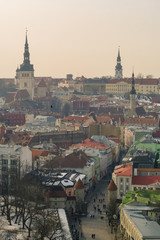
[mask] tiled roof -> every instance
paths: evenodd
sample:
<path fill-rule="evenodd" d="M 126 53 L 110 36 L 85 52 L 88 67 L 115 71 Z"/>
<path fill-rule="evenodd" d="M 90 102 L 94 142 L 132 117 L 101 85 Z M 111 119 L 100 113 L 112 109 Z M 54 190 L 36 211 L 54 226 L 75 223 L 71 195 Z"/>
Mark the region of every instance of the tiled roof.
<path fill-rule="evenodd" d="M 116 191 L 117 189 L 117 187 L 113 180 L 111 180 L 109 186 L 108 184 L 108 188 L 107 189 L 111 191 Z"/>
<path fill-rule="evenodd" d="M 149 79 L 143 78 L 145 79 L 135 79 L 135 84 L 146 85 L 158 85 L 158 79 Z M 120 82 L 124 82 L 130 84 L 131 84 L 131 80 L 133 79 L 130 78 L 126 78 L 122 79 L 114 79 L 108 80 L 108 84 L 115 84 L 119 82 L 120 84 Z"/>
<path fill-rule="evenodd" d="M 108 146 L 102 143 L 93 141 L 94 140 L 87 139 L 83 141 L 83 143 L 78 144 L 74 145 L 74 147 L 78 147 L 78 148 L 82 147 L 95 148 L 105 150 L 110 148 L 110 146 Z"/>
<path fill-rule="evenodd" d="M 123 165 L 119 167 L 114 170 L 114 173 L 119 176 L 131 176 L 132 174 L 132 164 L 127 164 L 129 165 Z"/>
<path fill-rule="evenodd" d="M 156 168 L 138 168 L 137 171 L 141 171 L 152 172 L 160 172 L 160 169 Z"/>
<path fill-rule="evenodd" d="M 160 131 L 155 131 L 157 132 L 153 132 L 152 135 L 153 138 L 160 138 Z"/>
<path fill-rule="evenodd" d="M 50 188 L 49 188 L 46 193 L 47 197 L 52 198 L 67 198 L 67 195 L 64 189 L 62 188 L 64 187 L 59 186 L 55 186 Z"/>
<path fill-rule="evenodd" d="M 80 178 L 79 179 L 76 183 L 74 187 L 76 189 L 84 189 L 84 185 Z"/>
<path fill-rule="evenodd" d="M 56 157 L 52 160 L 46 163 L 43 167 L 44 168 L 61 168 L 59 167 L 64 168 L 83 168 L 90 159 L 88 158 L 84 152 L 81 151 L 77 153 L 74 152 L 64 157 Z"/>
<path fill-rule="evenodd" d="M 160 182 L 160 176 L 133 176 L 132 179 L 132 185 L 149 185 L 155 183 Z"/>
<path fill-rule="evenodd" d="M 51 152 L 50 151 L 37 149 L 32 149 L 32 160 L 35 160 L 36 157 L 45 156 L 49 156 L 47 155 Z"/>
<path fill-rule="evenodd" d="M 153 125 L 153 126 L 158 124 L 158 120 L 159 122 L 158 118 L 154 118 L 144 117 L 140 118 L 137 117 L 133 118 L 128 118 L 124 121 L 123 125 L 128 124 L 136 124 L 140 125 L 138 124 L 142 125 L 146 124 L 149 125 Z"/>
<path fill-rule="evenodd" d="M 44 80 L 43 79 L 39 82 L 38 87 L 46 87 L 46 84 Z"/>
<path fill-rule="evenodd" d="M 14 101 L 15 99 L 16 92 L 8 92 L 6 98 L 6 103 L 9 103 Z"/>
<path fill-rule="evenodd" d="M 22 90 L 18 90 L 15 96 L 16 101 L 17 100 L 20 99 L 24 99 L 29 98 L 30 95 L 29 94 L 27 90 L 25 89 L 20 89 Z"/>
<path fill-rule="evenodd" d="M 107 115 L 100 115 L 98 116 L 97 117 L 97 122 L 100 123 L 111 123 L 111 117 Z"/>

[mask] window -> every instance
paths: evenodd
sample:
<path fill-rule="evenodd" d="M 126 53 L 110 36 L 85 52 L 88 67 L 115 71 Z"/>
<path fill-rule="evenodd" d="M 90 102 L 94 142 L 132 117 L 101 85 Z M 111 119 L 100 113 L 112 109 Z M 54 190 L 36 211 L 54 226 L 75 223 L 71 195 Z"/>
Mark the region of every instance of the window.
<path fill-rule="evenodd" d="M 16 160 L 11 160 L 10 163 L 12 165 L 16 165 Z"/>
<path fill-rule="evenodd" d="M 71 192 L 69 190 L 69 196 L 71 196 Z"/>
<path fill-rule="evenodd" d="M 120 182 L 122 183 L 123 182 L 123 178 L 120 178 Z"/>
<path fill-rule="evenodd" d="M 2 161 L 2 165 L 8 165 L 8 160 L 7 159 L 3 159 Z"/>
<path fill-rule="evenodd" d="M 126 191 L 130 190 L 129 189 L 128 185 L 127 187 L 126 185 Z"/>
<path fill-rule="evenodd" d="M 27 83 L 25 81 L 24 86 L 25 87 L 27 87 Z"/>

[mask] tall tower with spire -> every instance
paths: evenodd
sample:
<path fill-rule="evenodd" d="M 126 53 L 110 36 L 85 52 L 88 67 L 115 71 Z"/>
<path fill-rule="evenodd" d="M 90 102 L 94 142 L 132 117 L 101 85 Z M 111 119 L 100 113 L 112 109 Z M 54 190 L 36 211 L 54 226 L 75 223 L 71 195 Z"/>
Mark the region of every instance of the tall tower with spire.
<path fill-rule="evenodd" d="M 32 64 L 30 64 L 30 57 L 28 41 L 27 36 L 27 30 L 26 32 L 26 36 L 24 50 L 24 57 L 23 62 L 20 66 L 18 69 L 17 67 L 15 80 L 16 82 L 17 88 L 21 89 L 25 89 L 27 90 L 29 94 L 31 99 L 33 100 L 34 94 L 34 68 Z"/>
<path fill-rule="evenodd" d="M 131 82 L 132 86 L 131 84 L 130 99 L 130 112 L 129 116 L 132 117 L 137 117 L 136 110 L 136 93 L 135 86 L 134 71 L 132 74 L 132 84 Z"/>
<path fill-rule="evenodd" d="M 123 71 L 121 63 L 120 50 L 120 46 L 118 49 L 117 64 L 115 68 L 115 77 L 116 79 L 120 79 L 123 78 Z"/>

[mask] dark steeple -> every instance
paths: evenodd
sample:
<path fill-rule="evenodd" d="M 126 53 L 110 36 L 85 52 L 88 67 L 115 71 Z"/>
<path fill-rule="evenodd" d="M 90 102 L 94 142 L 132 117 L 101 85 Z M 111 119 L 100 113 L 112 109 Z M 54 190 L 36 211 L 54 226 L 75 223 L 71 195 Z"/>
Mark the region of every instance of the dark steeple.
<path fill-rule="evenodd" d="M 34 71 L 33 66 L 34 65 L 30 64 L 30 57 L 29 48 L 27 36 L 27 30 L 26 33 L 26 37 L 24 49 L 24 57 L 23 64 L 20 65 L 20 69 L 18 70 L 23 71 Z"/>
<path fill-rule="evenodd" d="M 133 71 L 132 76 L 132 88 L 130 94 L 136 94 L 135 86 L 134 73 Z"/>
<path fill-rule="evenodd" d="M 118 49 L 117 64 L 115 68 L 115 78 L 122 78 L 123 77 L 122 70 L 121 60 L 120 53 L 120 46 Z"/>
<path fill-rule="evenodd" d="M 117 59 L 117 63 L 120 62 L 121 63 L 120 50 L 120 48 L 118 48 L 118 54 Z"/>

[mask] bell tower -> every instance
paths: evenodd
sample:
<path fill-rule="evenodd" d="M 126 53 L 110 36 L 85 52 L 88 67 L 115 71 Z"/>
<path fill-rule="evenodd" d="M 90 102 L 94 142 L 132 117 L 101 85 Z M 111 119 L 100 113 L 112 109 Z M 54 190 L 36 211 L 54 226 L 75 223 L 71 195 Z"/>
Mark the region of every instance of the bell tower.
<path fill-rule="evenodd" d="M 25 89 L 27 90 L 29 94 L 31 99 L 33 100 L 34 96 L 34 68 L 32 64 L 30 64 L 30 57 L 28 41 L 27 36 L 27 30 L 26 32 L 26 36 L 24 50 L 24 58 L 23 62 L 20 66 L 18 69 L 17 67 L 15 80 L 17 87 L 17 88 L 21 89 Z"/>
<path fill-rule="evenodd" d="M 123 71 L 121 63 L 120 50 L 120 46 L 118 49 L 117 64 L 115 68 L 115 77 L 116 79 L 120 79 L 123 78 Z"/>

